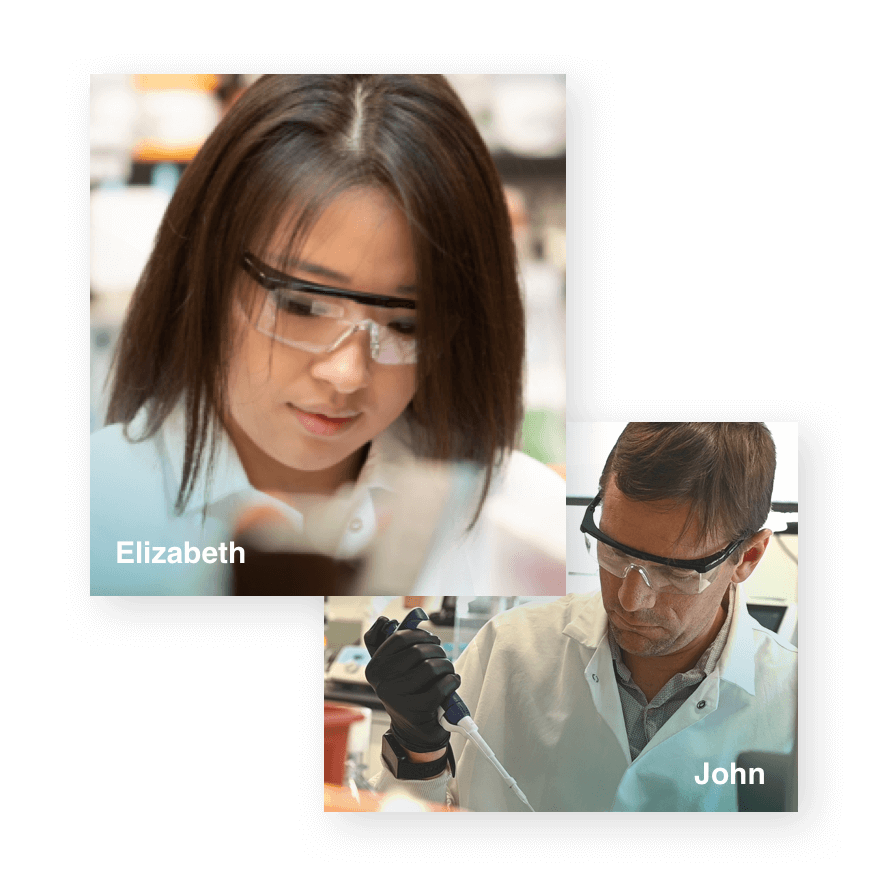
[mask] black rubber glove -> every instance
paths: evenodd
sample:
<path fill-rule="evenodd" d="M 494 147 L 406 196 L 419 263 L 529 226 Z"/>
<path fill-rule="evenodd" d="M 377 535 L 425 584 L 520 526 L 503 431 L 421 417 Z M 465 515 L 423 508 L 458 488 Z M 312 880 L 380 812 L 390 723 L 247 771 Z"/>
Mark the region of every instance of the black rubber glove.
<path fill-rule="evenodd" d="M 435 636 L 423 630 L 400 630 L 385 639 L 385 631 L 389 624 L 395 624 L 382 615 L 364 636 L 364 641 L 371 656 L 365 672 L 366 678 L 384 705 L 391 719 L 391 729 L 401 746 L 411 751 L 424 753 L 442 749 L 448 745 L 451 734 L 439 724 L 437 710 L 459 686 L 461 681 Z"/>

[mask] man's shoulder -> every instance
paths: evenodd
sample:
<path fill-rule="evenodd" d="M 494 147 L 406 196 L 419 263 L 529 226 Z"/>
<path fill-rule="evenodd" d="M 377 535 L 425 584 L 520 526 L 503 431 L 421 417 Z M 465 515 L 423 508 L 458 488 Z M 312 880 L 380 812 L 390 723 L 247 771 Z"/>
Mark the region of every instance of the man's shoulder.
<path fill-rule="evenodd" d="M 798 667 L 798 651 L 795 646 L 759 623 L 750 616 L 751 628 L 754 638 L 756 670 L 784 680 L 795 681 Z"/>

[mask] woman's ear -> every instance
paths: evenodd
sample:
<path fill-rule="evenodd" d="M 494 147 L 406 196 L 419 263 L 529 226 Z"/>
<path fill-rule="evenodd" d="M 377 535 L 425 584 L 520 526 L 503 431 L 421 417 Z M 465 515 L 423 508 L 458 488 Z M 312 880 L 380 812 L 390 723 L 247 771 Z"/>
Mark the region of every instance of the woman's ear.
<path fill-rule="evenodd" d="M 750 576 L 761 560 L 772 535 L 772 531 L 768 529 L 763 529 L 750 538 L 745 544 L 743 553 L 739 562 L 735 567 L 731 580 L 735 583 L 740 583 L 746 580 Z"/>

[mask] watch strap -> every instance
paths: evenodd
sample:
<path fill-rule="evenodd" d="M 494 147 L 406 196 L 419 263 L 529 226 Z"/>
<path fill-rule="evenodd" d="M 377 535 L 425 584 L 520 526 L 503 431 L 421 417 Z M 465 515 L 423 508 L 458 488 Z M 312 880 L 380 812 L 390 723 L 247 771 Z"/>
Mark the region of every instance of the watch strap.
<path fill-rule="evenodd" d="M 382 760 L 394 777 L 401 780 L 423 780 L 432 778 L 442 773 L 448 765 L 452 776 L 456 770 L 455 760 L 450 743 L 446 745 L 446 755 L 434 761 L 420 763 L 414 762 L 409 758 L 408 753 L 399 743 L 393 733 L 389 730 L 384 734 L 382 744 Z"/>

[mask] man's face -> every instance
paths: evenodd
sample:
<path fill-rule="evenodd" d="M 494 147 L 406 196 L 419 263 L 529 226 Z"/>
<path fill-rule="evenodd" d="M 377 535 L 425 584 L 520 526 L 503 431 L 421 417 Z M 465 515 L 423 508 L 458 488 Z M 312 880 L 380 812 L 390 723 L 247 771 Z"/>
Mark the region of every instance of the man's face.
<path fill-rule="evenodd" d="M 600 568 L 600 579 L 604 606 L 615 637 L 621 649 L 638 656 L 664 656 L 684 649 L 713 626 L 726 591 L 737 572 L 736 564 L 728 560 L 720 566 L 710 585 L 701 594 L 689 595 L 655 591 L 649 588 L 637 570 L 631 569 L 624 580 Z M 732 539 L 717 540 L 719 543 L 696 543 L 693 521 L 685 534 L 681 535 L 692 506 L 672 501 L 650 502 L 633 501 L 622 494 L 610 478 L 604 494 L 600 527 L 605 534 L 627 546 L 656 556 L 688 560 L 708 556 L 724 548 Z"/>

